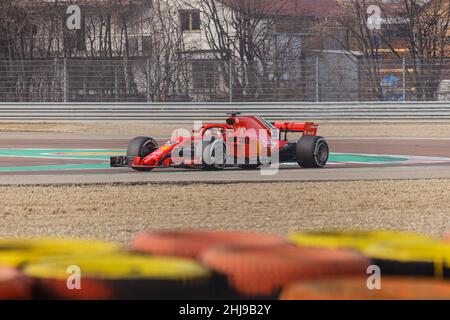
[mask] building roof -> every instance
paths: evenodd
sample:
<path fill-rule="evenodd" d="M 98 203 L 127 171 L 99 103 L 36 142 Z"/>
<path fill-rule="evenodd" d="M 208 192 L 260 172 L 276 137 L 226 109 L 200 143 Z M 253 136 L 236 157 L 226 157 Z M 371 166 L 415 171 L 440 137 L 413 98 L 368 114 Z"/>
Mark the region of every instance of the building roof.
<path fill-rule="evenodd" d="M 339 10 L 339 0 L 280 0 L 276 1 L 272 0 L 219 0 L 219 1 L 236 10 L 245 11 L 249 12 L 251 14 L 260 14 L 282 16 L 327 16 L 332 15 Z"/>

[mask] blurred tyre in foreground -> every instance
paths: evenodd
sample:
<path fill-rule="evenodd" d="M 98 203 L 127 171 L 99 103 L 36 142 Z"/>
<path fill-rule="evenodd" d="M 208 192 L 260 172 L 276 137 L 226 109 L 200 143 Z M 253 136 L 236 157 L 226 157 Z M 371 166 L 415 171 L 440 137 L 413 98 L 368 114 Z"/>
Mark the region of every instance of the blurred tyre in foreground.
<path fill-rule="evenodd" d="M 334 250 L 296 247 L 292 245 L 286 244 L 282 245 L 260 246 L 249 246 L 223 247 L 209 250 L 205 252 L 201 259 L 204 264 L 214 270 L 227 276 L 229 285 L 234 290 L 242 297 L 249 298 L 272 298 L 277 297 L 282 287 L 294 281 L 302 279 L 308 279 L 326 276 L 357 275 L 364 275 L 370 263 L 368 259 L 356 252 L 344 250 Z"/>
<path fill-rule="evenodd" d="M 0 299 L 32 299 L 32 280 L 13 268 L 0 267 Z"/>
<path fill-rule="evenodd" d="M 430 238 L 418 234 L 405 232 L 385 231 L 320 231 L 318 232 L 304 232 L 294 233 L 288 236 L 289 240 L 298 245 L 305 246 L 329 248 L 331 249 L 340 248 L 348 248 L 362 250 L 369 245 L 375 242 L 382 241 L 396 240 L 397 241 L 402 240 L 406 241 L 417 240 L 429 240 Z"/>
<path fill-rule="evenodd" d="M 446 300 L 450 299 L 450 282 L 424 278 L 392 277 L 382 277 L 381 282 L 381 289 L 377 289 L 369 290 L 367 286 L 367 277 L 343 277 L 345 278 L 323 279 L 315 281 L 303 281 L 287 286 L 283 291 L 280 297 L 281 300 Z"/>
<path fill-rule="evenodd" d="M 27 263 L 39 261 L 51 257 L 72 256 L 82 254 L 107 254 L 123 250 L 123 247 L 119 244 L 94 240 L 66 239 L 49 239 L 0 239 L 0 265 L 14 267 L 20 267 Z"/>
<path fill-rule="evenodd" d="M 445 277 L 450 277 L 450 244 L 440 241 L 431 240 L 425 241 L 391 241 L 387 242 L 380 242 L 372 244 L 364 249 L 364 254 L 372 259 L 374 264 L 380 267 L 382 274 L 393 275 L 433 276 L 440 278 Z"/>
<path fill-rule="evenodd" d="M 444 241 L 449 242 L 450 242 L 450 232 L 448 232 L 444 234 L 443 239 Z"/>
<path fill-rule="evenodd" d="M 128 254 L 116 254 L 97 257 L 80 257 L 71 259 L 57 260 L 28 265 L 24 269 L 25 274 L 35 279 L 38 298 L 75 299 L 197 299 L 210 297 L 212 293 L 212 273 L 198 263 L 186 259 L 157 257 L 145 257 Z M 81 274 L 80 281 L 80 289 L 69 289 L 67 282 L 70 275 L 67 271 L 69 266 L 78 266 Z"/>
<path fill-rule="evenodd" d="M 196 258 L 209 248 L 227 245 L 251 245 L 253 246 L 262 245 L 262 246 L 285 243 L 285 240 L 275 235 L 246 232 L 210 231 L 161 231 L 159 232 L 146 232 L 138 234 L 134 239 L 132 243 L 132 250 L 137 252 L 146 253 L 154 255 L 175 256 L 192 258 Z"/>

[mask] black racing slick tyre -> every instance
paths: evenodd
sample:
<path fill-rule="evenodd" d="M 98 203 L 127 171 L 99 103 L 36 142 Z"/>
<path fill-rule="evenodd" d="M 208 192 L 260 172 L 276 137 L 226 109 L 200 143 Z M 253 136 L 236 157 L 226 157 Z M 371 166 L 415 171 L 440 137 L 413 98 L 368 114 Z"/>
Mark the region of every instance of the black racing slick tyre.
<path fill-rule="evenodd" d="M 157 144 L 156 140 L 150 137 L 136 137 L 129 142 L 127 151 L 127 155 L 128 165 L 135 170 L 140 171 L 150 171 L 151 168 L 132 167 L 132 162 L 135 157 L 144 157 L 150 154 L 158 148 L 158 144 Z"/>
<path fill-rule="evenodd" d="M 328 160 L 329 154 L 329 148 L 327 143 L 323 137 L 317 136 L 305 136 L 300 138 L 296 146 L 296 156 L 297 162 L 301 167 L 306 168 L 321 168 L 325 166 Z"/>
<path fill-rule="evenodd" d="M 206 171 L 223 170 L 226 165 L 227 155 L 226 144 L 220 140 L 216 140 L 211 143 L 207 144 L 203 149 L 203 165 L 202 169 Z M 222 152 L 217 152 L 220 150 Z"/>

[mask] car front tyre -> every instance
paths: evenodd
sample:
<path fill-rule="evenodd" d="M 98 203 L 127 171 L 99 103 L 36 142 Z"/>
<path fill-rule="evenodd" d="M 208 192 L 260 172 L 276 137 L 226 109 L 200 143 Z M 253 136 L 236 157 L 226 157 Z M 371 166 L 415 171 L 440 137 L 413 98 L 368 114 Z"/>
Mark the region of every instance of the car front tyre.
<path fill-rule="evenodd" d="M 153 168 L 137 167 L 132 167 L 133 158 L 138 157 L 142 158 L 148 155 L 157 149 L 158 147 L 156 140 L 150 137 L 137 137 L 130 141 L 128 146 L 127 153 L 128 165 L 132 168 L 137 171 L 151 171 Z"/>

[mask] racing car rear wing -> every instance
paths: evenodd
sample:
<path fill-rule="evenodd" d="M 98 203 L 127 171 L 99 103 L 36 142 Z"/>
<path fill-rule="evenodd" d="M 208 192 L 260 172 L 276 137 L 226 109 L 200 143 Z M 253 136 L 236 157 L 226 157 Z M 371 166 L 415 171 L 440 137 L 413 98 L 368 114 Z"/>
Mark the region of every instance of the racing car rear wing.
<path fill-rule="evenodd" d="M 272 124 L 283 133 L 294 132 L 303 132 L 303 135 L 308 136 L 316 136 L 317 134 L 318 124 L 313 122 L 296 123 L 292 122 L 276 122 Z"/>

